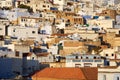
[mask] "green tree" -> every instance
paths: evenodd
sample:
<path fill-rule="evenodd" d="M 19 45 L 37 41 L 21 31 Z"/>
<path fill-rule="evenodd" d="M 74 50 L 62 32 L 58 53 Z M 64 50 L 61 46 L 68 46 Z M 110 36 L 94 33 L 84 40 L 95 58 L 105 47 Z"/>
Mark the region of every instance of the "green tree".
<path fill-rule="evenodd" d="M 29 6 L 22 4 L 17 7 L 20 8 L 28 9 L 28 13 L 29 11 L 30 13 L 33 12 L 33 9 Z"/>

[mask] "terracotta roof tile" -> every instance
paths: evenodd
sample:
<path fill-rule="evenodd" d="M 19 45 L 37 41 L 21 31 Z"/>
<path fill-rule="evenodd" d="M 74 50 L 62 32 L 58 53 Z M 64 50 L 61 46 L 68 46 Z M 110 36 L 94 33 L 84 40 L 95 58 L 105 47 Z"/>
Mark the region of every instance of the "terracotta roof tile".
<path fill-rule="evenodd" d="M 88 80 L 97 80 L 98 74 L 97 76 L 98 72 L 98 69 L 97 68 L 93 68 L 87 67 L 89 68 L 81 68 L 81 69 L 86 77 L 87 79 Z"/>
<path fill-rule="evenodd" d="M 86 68 L 88 69 L 80 68 L 47 68 L 43 70 L 36 73 L 32 76 L 32 78 L 36 77 L 41 78 L 50 78 L 65 79 L 70 79 L 85 80 L 97 80 L 97 68 Z"/>
<path fill-rule="evenodd" d="M 77 79 L 81 80 L 85 79 L 85 77 L 83 73 L 80 68 L 47 68 L 43 70 L 39 72 L 38 72 L 31 77 L 37 77 L 48 78 L 53 78 L 66 79 Z M 36 75 L 37 75 L 38 76 L 36 76 Z"/>

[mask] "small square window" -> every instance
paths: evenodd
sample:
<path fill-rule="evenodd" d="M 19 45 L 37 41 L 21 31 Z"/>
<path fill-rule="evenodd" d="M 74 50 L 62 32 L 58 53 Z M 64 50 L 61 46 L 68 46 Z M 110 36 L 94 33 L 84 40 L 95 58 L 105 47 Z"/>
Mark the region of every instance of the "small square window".
<path fill-rule="evenodd" d="M 13 29 L 13 32 L 17 31 L 15 30 L 17 29 Z"/>
<path fill-rule="evenodd" d="M 114 56 L 114 54 L 111 55 Z"/>
<path fill-rule="evenodd" d="M 36 31 L 32 31 L 33 35 L 35 32 Z"/>
<path fill-rule="evenodd" d="M 88 57 L 85 58 L 88 59 Z"/>
<path fill-rule="evenodd" d="M 77 59 L 78 59 L 78 56 L 74 57 Z"/>
<path fill-rule="evenodd" d="M 24 20 L 25 19 L 21 19 L 22 23 Z"/>
<path fill-rule="evenodd" d="M 94 56 L 94 59 L 96 59 L 96 56 Z"/>
<path fill-rule="evenodd" d="M 108 54 L 105 55 L 108 56 Z"/>
<path fill-rule="evenodd" d="M 16 58 L 17 57 L 19 57 L 19 52 L 17 50 L 15 53 Z"/>
<path fill-rule="evenodd" d="M 32 60 L 34 60 L 34 57 L 32 57 Z"/>

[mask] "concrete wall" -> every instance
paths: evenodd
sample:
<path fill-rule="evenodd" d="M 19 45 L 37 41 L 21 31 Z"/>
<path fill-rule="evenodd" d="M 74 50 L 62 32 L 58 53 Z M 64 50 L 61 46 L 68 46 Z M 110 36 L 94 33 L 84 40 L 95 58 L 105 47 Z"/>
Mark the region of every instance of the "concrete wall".
<path fill-rule="evenodd" d="M 120 79 L 120 68 L 118 67 L 116 68 L 102 68 L 98 69 L 98 80 L 118 80 Z M 119 79 L 116 78 L 119 77 Z M 106 79 L 104 79 L 104 78 L 105 78 Z"/>
<path fill-rule="evenodd" d="M 13 26 L 10 26 L 8 29 L 8 35 L 13 37 L 17 37 L 18 39 L 22 38 L 20 39 L 28 39 L 26 38 L 30 39 L 28 38 L 35 40 L 39 40 L 38 35 L 38 28 L 22 27 L 18 26 L 17 27 Z"/>
<path fill-rule="evenodd" d="M 105 29 L 109 28 L 113 28 L 114 26 L 113 27 L 114 20 L 112 19 L 105 19 L 107 20 L 103 19 L 95 19 L 93 20 L 88 20 L 87 23 L 91 25 L 97 25 Z"/>
<path fill-rule="evenodd" d="M 6 36 L 5 35 L 5 25 L 4 24 L 0 24 L 0 35 Z"/>
<path fill-rule="evenodd" d="M 30 47 L 26 45 L 15 45 L 15 50 L 14 48 L 15 51 L 26 52 L 30 52 Z"/>

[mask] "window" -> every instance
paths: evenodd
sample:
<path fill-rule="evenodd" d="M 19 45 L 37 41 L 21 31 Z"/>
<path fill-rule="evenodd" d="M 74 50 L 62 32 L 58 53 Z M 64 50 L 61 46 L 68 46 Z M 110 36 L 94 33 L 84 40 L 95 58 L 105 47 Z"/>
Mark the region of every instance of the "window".
<path fill-rule="evenodd" d="M 94 56 L 94 59 L 96 59 L 96 56 Z"/>
<path fill-rule="evenodd" d="M 114 54 L 111 55 L 114 56 Z"/>
<path fill-rule="evenodd" d="M 84 67 L 88 67 L 92 66 L 92 63 L 84 63 Z"/>
<path fill-rule="evenodd" d="M 40 14 L 40 17 L 42 17 L 42 14 Z"/>
<path fill-rule="evenodd" d="M 36 31 L 32 31 L 33 35 L 35 32 Z"/>
<path fill-rule="evenodd" d="M 105 55 L 108 56 L 108 54 Z"/>
<path fill-rule="evenodd" d="M 107 14 L 107 12 L 104 13 Z"/>
<path fill-rule="evenodd" d="M 85 58 L 88 59 L 88 57 Z"/>
<path fill-rule="evenodd" d="M 34 57 L 32 57 L 32 60 L 34 60 Z"/>
<path fill-rule="evenodd" d="M 75 64 L 75 67 L 80 67 L 82 65 L 80 64 Z"/>
<path fill-rule="evenodd" d="M 46 5 L 43 5 L 43 7 L 46 7 Z"/>
<path fill-rule="evenodd" d="M 82 55 L 81 58 L 82 59 L 83 59 Z"/>
<path fill-rule="evenodd" d="M 81 60 L 72 60 L 72 62 L 81 62 Z"/>
<path fill-rule="evenodd" d="M 119 77 L 117 77 L 117 80 L 119 80 Z"/>
<path fill-rule="evenodd" d="M 102 64 L 97 64 L 97 67 L 100 67 L 101 65 Z"/>
<path fill-rule="evenodd" d="M 16 58 L 17 57 L 19 57 L 19 52 L 17 50 L 15 53 Z"/>
<path fill-rule="evenodd" d="M 103 80 L 106 80 L 106 75 L 103 75 Z"/>
<path fill-rule="evenodd" d="M 93 62 L 92 58 L 91 60 L 89 59 L 88 59 L 83 59 L 82 62 Z"/>
<path fill-rule="evenodd" d="M 95 60 L 95 62 L 102 62 L 102 60 Z"/>
<path fill-rule="evenodd" d="M 76 59 L 78 59 L 78 56 L 76 56 Z"/>
<path fill-rule="evenodd" d="M 25 19 L 21 19 L 21 22 L 25 21 L 23 20 Z"/>
<path fill-rule="evenodd" d="M 39 22 L 42 22 L 42 20 L 39 20 Z"/>
<path fill-rule="evenodd" d="M 13 32 L 17 31 L 15 30 L 17 29 L 13 29 Z"/>

